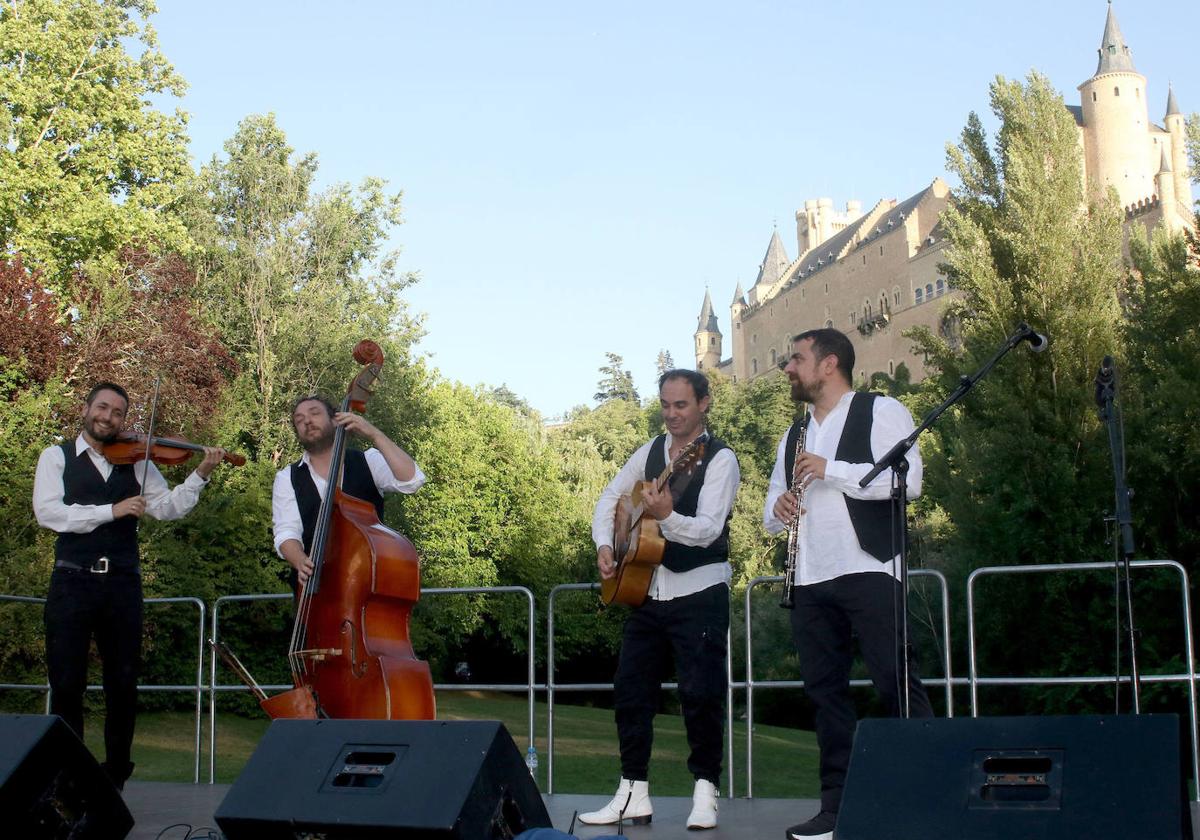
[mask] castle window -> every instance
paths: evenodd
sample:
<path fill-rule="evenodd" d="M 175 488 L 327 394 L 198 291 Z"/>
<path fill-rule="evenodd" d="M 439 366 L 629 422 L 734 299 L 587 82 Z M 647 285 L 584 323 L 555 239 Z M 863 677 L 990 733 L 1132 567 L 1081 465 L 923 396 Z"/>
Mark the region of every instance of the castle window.
<path fill-rule="evenodd" d="M 889 359 L 888 368 L 889 376 L 894 376 L 895 372 L 895 364 L 893 359 Z"/>
<path fill-rule="evenodd" d="M 1119 97 L 1120 94 L 1118 86 L 1114 86 L 1114 96 Z"/>
<path fill-rule="evenodd" d="M 918 287 L 915 291 L 915 304 L 919 305 L 919 304 L 923 303 L 923 292 L 922 288 Z"/>
<path fill-rule="evenodd" d="M 826 282 L 824 286 L 825 294 L 828 294 L 829 290 L 829 284 Z"/>
<path fill-rule="evenodd" d="M 757 359 L 752 359 L 752 373 L 757 375 L 758 369 L 758 364 Z"/>
<path fill-rule="evenodd" d="M 938 277 L 936 281 L 936 292 L 937 296 L 943 295 L 945 291 L 945 283 L 943 277 Z"/>
<path fill-rule="evenodd" d="M 1092 98 L 1093 102 L 1097 101 L 1097 94 L 1094 90 L 1092 93 Z"/>
<path fill-rule="evenodd" d="M 849 314 L 849 324 L 853 327 L 856 323 L 856 312 L 852 310 Z"/>
<path fill-rule="evenodd" d="M 716 344 L 716 340 L 715 337 L 710 337 L 710 346 L 714 346 Z"/>
<path fill-rule="evenodd" d="M 833 328 L 833 324 L 832 320 L 826 320 L 825 325 L 826 328 Z"/>
<path fill-rule="evenodd" d="M 884 249 L 882 245 L 879 246 L 880 251 L 880 255 L 883 255 L 884 251 Z"/>
<path fill-rule="evenodd" d="M 901 292 L 898 286 L 893 289 L 894 306 L 899 306 L 901 303 Z"/>
<path fill-rule="evenodd" d="M 932 284 L 926 284 L 925 291 L 927 299 L 932 299 L 934 295 L 933 286 Z"/>
<path fill-rule="evenodd" d="M 771 360 L 771 365 L 775 365 L 777 361 L 777 353 L 775 349 L 772 349 L 770 354 Z"/>

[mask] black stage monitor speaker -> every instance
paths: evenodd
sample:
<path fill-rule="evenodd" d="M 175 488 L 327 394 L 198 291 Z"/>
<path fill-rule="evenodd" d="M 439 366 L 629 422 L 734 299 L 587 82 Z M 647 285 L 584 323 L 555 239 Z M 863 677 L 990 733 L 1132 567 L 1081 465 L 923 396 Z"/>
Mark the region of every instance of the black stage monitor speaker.
<path fill-rule="evenodd" d="M 279 840 L 310 834 L 331 840 L 367 838 L 461 838 L 465 840 L 489 840 L 514 836 L 525 829 L 551 826 L 549 816 L 521 755 L 503 724 L 497 721 L 458 721 L 280 720 L 273 722 L 214 816 L 228 840 Z"/>
<path fill-rule="evenodd" d="M 931 836 L 964 840 L 1034 840 L 1068 838 L 1095 840 L 1175 840 L 1192 837 L 1180 763 L 1179 722 L 1175 715 L 1116 716 L 1009 717 L 908 720 L 870 719 L 860 722 L 854 742 L 836 833 L 838 840 L 876 840 L 883 835 L 893 840 L 928 840 Z"/>
<path fill-rule="evenodd" d="M 61 837 L 76 840 L 119 840 L 128 834 L 135 823 L 124 802 L 95 759 L 71 729 L 57 716 L 33 715 L 0 715 L 0 831 L 4 836 L 26 840 L 56 840 Z"/>

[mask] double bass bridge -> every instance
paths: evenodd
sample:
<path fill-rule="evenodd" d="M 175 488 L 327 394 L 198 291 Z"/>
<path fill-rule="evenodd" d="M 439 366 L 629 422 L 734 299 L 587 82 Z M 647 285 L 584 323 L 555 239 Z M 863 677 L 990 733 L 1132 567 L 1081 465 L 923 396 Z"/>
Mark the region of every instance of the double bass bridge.
<path fill-rule="evenodd" d="M 344 654 L 344 650 L 340 648 L 316 648 L 310 649 L 299 650 L 292 653 L 293 658 L 306 660 L 314 662 L 320 662 L 333 657 L 340 657 Z"/>

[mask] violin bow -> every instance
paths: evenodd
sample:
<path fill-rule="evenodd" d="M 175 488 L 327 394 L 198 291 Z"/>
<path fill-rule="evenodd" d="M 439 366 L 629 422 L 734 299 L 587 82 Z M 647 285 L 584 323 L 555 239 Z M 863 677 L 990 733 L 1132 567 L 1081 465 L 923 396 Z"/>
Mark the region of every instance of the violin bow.
<path fill-rule="evenodd" d="M 148 472 L 151 460 L 150 455 L 150 449 L 154 438 L 154 434 L 156 419 L 157 405 L 161 380 L 161 374 L 155 379 L 154 391 L 152 401 L 149 426 L 145 446 L 146 448 L 145 453 L 143 473 L 141 484 L 141 496 L 145 498 L 146 483 L 148 476 Z"/>

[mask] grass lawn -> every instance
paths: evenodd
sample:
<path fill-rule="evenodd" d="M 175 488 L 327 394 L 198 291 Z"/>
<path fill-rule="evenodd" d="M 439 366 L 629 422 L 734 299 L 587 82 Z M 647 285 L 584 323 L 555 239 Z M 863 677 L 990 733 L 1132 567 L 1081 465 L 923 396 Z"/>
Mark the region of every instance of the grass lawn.
<path fill-rule="evenodd" d="M 612 710 L 557 704 L 555 708 L 555 793 L 612 793 L 619 777 L 616 734 Z M 819 792 L 816 740 L 812 732 L 756 724 L 754 746 L 755 797 L 816 798 Z M 188 712 L 155 712 L 139 715 L 133 753 L 136 780 L 192 781 L 194 717 Z M 503 721 L 523 754 L 528 744 L 528 714 L 525 696 L 472 692 L 440 692 L 437 699 L 440 720 L 495 719 Z M 655 725 L 655 742 L 650 773 L 653 791 L 660 796 L 690 796 L 693 782 L 686 769 L 687 745 L 680 716 L 658 715 Z M 233 782 L 269 724 L 265 717 L 249 719 L 229 714 L 218 715 L 217 756 L 217 782 Z M 745 724 L 734 722 L 734 794 L 746 794 Z M 536 704 L 535 738 L 539 757 L 538 783 L 545 791 L 547 778 L 546 705 Z M 88 719 L 85 740 L 94 754 L 103 756 L 102 717 Z M 202 721 L 201 781 L 208 781 L 208 719 Z"/>

